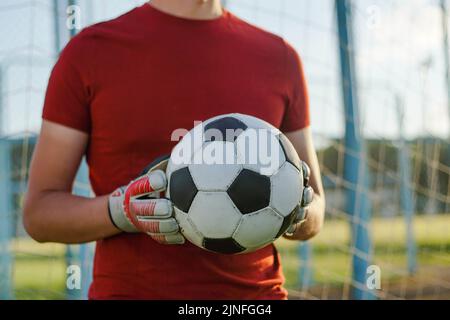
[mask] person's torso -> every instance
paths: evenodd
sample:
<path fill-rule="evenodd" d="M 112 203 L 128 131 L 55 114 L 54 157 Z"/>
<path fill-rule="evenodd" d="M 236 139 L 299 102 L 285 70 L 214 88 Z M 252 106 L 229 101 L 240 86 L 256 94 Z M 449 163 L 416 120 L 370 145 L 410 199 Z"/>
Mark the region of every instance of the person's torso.
<path fill-rule="evenodd" d="M 286 96 L 284 49 L 282 40 L 248 25 L 228 13 L 214 21 L 190 21 L 169 16 L 145 5 L 117 19 L 97 25 L 84 31 L 89 52 L 88 74 L 92 99 L 90 104 L 91 134 L 87 153 L 92 186 L 97 195 L 107 194 L 136 177 L 147 164 L 157 157 L 170 152 L 176 142 L 170 140 L 175 129 L 191 129 L 196 121 L 201 121 L 217 115 L 236 112 L 253 115 L 280 127 L 285 110 Z M 286 292 L 280 287 L 283 279 L 274 246 L 269 246 L 254 253 L 235 256 L 228 256 L 209 253 L 190 244 L 179 246 L 164 246 L 158 244 L 145 235 L 132 235 L 126 234 L 99 241 L 97 247 L 91 298 L 123 297 L 130 298 L 286 298 Z"/>

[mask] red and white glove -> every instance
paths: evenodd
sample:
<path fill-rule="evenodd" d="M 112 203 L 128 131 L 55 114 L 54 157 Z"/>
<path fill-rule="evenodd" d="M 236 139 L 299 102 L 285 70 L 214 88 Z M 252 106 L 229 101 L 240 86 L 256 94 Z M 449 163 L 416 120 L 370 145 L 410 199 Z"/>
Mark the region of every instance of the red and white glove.
<path fill-rule="evenodd" d="M 150 164 L 142 175 L 138 178 L 130 182 L 128 186 L 120 187 L 109 196 L 109 212 L 111 220 L 116 227 L 122 231 L 131 233 L 140 232 L 146 233 L 159 243 L 164 244 L 182 244 L 186 241 L 180 232 L 179 226 L 173 215 L 173 207 L 170 200 L 161 197 L 167 186 L 167 178 L 165 172 L 168 162 L 168 158 Z"/>
<path fill-rule="evenodd" d="M 307 220 L 307 210 L 310 204 L 312 203 L 314 195 L 314 191 L 310 185 L 309 181 L 310 179 L 310 169 L 306 162 L 301 161 L 302 169 L 303 182 L 303 186 L 302 197 L 300 202 L 296 209 L 296 217 L 294 218 L 292 223 L 288 229 L 286 233 L 287 236 L 293 236 L 297 229 L 301 224 Z"/>

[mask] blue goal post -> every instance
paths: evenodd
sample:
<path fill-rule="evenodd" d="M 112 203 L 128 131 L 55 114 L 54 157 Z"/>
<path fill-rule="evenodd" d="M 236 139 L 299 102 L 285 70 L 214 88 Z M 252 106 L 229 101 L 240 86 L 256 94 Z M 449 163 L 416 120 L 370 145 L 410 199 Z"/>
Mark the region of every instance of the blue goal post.
<path fill-rule="evenodd" d="M 368 184 L 369 172 L 366 164 L 367 160 L 363 134 L 361 133 L 358 101 L 357 84 L 354 56 L 353 27 L 351 12 L 351 0 L 336 0 L 336 10 L 339 40 L 339 52 L 341 71 L 341 80 L 345 119 L 345 131 L 344 180 L 346 192 L 346 212 L 350 221 L 351 229 L 352 269 L 352 298 L 358 300 L 375 298 L 374 294 L 369 290 L 366 284 L 367 274 L 371 259 L 372 251 L 372 246 L 368 230 L 370 222 L 371 211 L 368 193 Z"/>

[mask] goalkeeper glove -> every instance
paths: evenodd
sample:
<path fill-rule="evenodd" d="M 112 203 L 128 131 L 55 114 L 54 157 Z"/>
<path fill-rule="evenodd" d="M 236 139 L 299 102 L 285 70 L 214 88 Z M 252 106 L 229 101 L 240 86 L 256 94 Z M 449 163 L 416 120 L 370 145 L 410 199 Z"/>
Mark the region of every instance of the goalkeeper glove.
<path fill-rule="evenodd" d="M 287 236 L 293 236 L 298 226 L 300 226 L 307 218 L 307 208 L 311 203 L 313 199 L 314 195 L 314 191 L 309 183 L 310 175 L 310 169 L 308 165 L 303 161 L 301 161 L 302 167 L 303 184 L 303 188 L 302 197 L 300 202 L 296 209 L 297 212 L 292 224 L 288 229 L 286 233 Z"/>
<path fill-rule="evenodd" d="M 160 196 L 166 189 L 167 185 L 167 178 L 165 172 L 168 161 L 168 156 L 163 159 L 158 159 L 146 168 L 140 177 L 130 182 L 127 186 L 121 187 L 111 194 L 109 198 L 109 213 L 111 220 L 116 227 L 122 231 L 131 233 L 138 232 L 146 233 L 157 242 L 163 244 L 182 244 L 186 241 L 180 232 L 179 226 L 173 215 L 173 207 L 171 201 Z"/>

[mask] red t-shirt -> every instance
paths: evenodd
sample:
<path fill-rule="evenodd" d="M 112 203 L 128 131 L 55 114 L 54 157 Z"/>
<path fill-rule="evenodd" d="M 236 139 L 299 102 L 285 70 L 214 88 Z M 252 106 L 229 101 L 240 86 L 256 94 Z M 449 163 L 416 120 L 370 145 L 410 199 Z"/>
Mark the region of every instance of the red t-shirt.
<path fill-rule="evenodd" d="M 309 111 L 306 87 L 299 57 L 293 49 L 280 38 L 245 22 L 226 11 L 220 18 L 207 21 L 189 20 L 168 15 L 146 4 L 112 20 L 89 27 L 74 37 L 63 51 L 52 72 L 47 91 L 43 115 L 44 119 L 86 132 L 90 137 L 87 153 L 91 184 L 96 195 L 104 195 L 136 178 L 143 168 L 156 157 L 170 152 L 174 145 L 170 138 L 174 129 L 181 128 L 192 129 L 195 120 L 205 120 L 216 115 L 236 112 L 255 116 L 267 121 L 287 133 L 309 126 Z M 121 234 L 97 242 L 94 266 L 94 276 L 89 295 L 91 299 L 121 298 L 172 299 L 285 299 L 288 293 L 282 286 L 284 279 L 275 246 L 270 245 L 256 252 L 233 256 L 210 253 L 188 243 L 181 246 L 160 245 L 144 234 Z"/>

